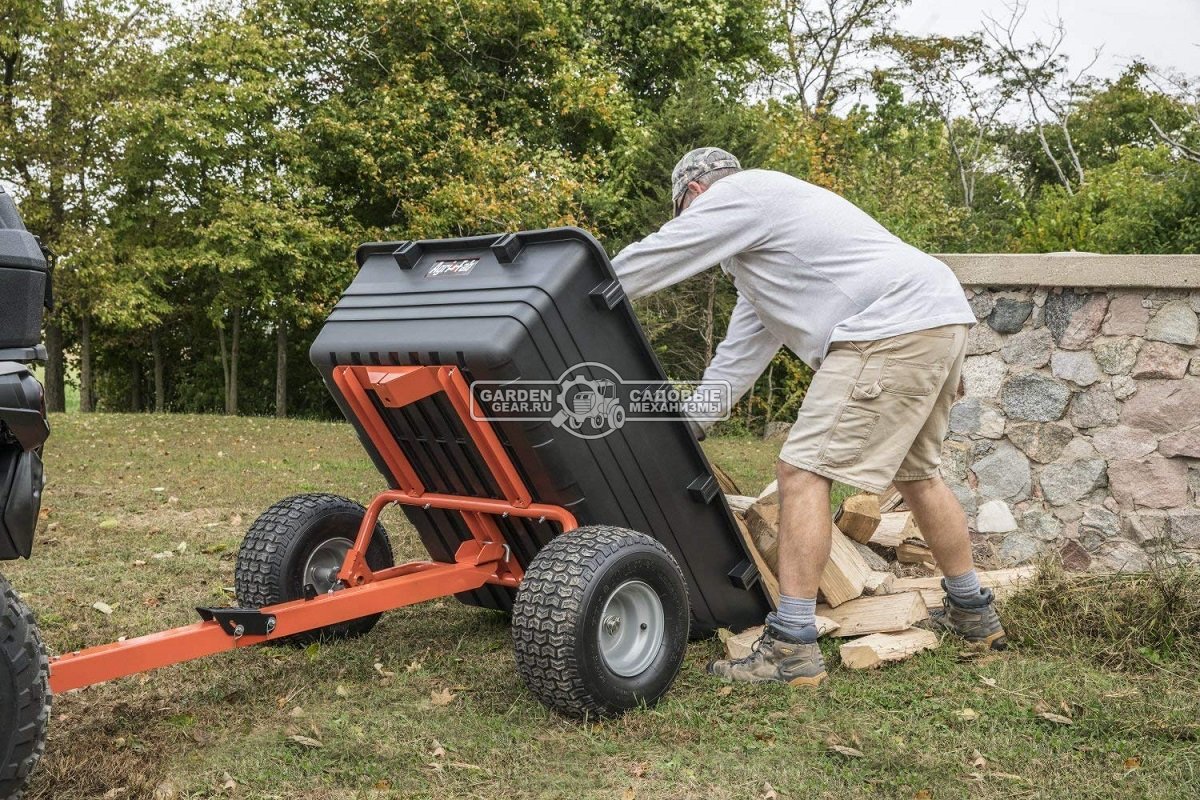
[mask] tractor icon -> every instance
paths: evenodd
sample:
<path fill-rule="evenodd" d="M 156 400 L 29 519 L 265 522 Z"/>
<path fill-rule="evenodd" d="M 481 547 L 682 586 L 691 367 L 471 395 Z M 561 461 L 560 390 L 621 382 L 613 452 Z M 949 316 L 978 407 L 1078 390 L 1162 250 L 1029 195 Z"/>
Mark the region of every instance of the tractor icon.
<path fill-rule="evenodd" d="M 606 379 L 589 380 L 580 375 L 562 382 L 559 395 L 560 410 L 553 418 L 552 423 L 560 427 L 564 422 L 573 431 L 581 431 L 586 423 L 595 431 L 606 433 L 620 429 L 626 421 L 626 412 L 617 396 L 615 381 Z"/>

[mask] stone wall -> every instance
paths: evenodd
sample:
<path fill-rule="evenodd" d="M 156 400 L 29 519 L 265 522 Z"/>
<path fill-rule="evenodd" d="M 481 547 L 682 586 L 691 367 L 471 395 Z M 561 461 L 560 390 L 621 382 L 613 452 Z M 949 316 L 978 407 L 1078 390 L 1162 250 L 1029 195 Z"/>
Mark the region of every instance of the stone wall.
<path fill-rule="evenodd" d="M 1200 560 L 1200 351 L 1200 292 L 1186 288 L 987 287 L 969 284 L 964 288 L 979 323 L 970 333 L 963 381 L 965 394 L 952 410 L 950 434 L 944 446 L 943 473 L 969 514 L 977 546 L 996 565 L 1020 564 L 1047 552 L 1058 553 L 1069 568 L 1141 570 L 1156 559 Z M 1182 286 L 1196 285 L 1190 272 L 1174 282 Z M 1130 256 L 1125 271 L 1137 268 Z"/>

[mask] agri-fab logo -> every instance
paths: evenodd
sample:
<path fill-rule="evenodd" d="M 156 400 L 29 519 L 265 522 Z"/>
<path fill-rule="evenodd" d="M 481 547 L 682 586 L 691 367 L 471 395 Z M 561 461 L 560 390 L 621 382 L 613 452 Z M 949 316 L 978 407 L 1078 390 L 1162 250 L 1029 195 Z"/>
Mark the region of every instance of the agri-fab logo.
<path fill-rule="evenodd" d="M 731 389 L 727 382 L 699 386 L 693 383 L 663 380 L 624 381 L 612 368 L 593 362 L 585 362 L 569 368 L 555 381 L 477 381 L 472 383 L 471 417 L 478 420 L 546 422 L 582 438 L 597 439 L 622 429 L 629 423 L 691 419 L 702 423 L 727 419 Z"/>

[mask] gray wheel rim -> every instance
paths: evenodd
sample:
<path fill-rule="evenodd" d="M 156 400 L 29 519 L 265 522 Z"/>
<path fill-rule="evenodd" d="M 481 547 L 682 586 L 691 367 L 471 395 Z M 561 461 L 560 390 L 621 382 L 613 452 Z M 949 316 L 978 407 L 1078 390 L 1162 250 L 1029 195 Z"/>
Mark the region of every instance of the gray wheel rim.
<path fill-rule="evenodd" d="M 310 555 L 305 565 L 303 576 L 303 584 L 312 584 L 319 594 L 328 593 L 337 582 L 337 576 L 353 543 L 350 539 L 337 537 L 322 542 Z"/>
<path fill-rule="evenodd" d="M 665 632 L 665 617 L 661 600 L 656 592 L 646 583 L 640 580 L 630 580 L 619 585 L 608 597 L 601 612 L 598 636 L 600 654 L 607 668 L 620 677 L 633 677 L 645 671 L 654 660 L 662 648 Z"/>

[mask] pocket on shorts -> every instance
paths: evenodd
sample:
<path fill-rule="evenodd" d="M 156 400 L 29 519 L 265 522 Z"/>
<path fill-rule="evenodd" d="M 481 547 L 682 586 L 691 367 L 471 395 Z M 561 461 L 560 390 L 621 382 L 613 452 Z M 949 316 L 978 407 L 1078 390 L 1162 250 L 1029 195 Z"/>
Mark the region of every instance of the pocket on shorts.
<path fill-rule="evenodd" d="M 822 449 L 820 460 L 822 465 L 837 467 L 849 466 L 859 461 L 881 415 L 859 406 L 845 405 L 842 410 Z"/>
<path fill-rule="evenodd" d="M 940 390 L 946 378 L 946 369 L 943 363 L 925 363 L 892 359 L 888 359 L 883 368 L 880 384 L 882 391 L 894 394 L 917 397 L 926 396 Z"/>

